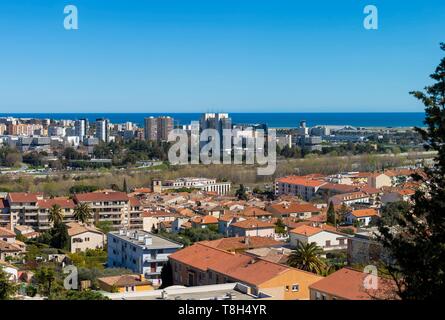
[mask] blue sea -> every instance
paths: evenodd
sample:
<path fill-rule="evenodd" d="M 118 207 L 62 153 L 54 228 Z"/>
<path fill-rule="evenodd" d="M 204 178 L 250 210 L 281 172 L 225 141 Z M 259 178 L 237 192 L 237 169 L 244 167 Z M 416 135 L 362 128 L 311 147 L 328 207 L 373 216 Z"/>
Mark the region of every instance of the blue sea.
<path fill-rule="evenodd" d="M 229 113 L 234 124 L 252 124 L 265 123 L 272 128 L 293 128 L 298 127 L 301 120 L 306 120 L 308 126 L 323 125 L 348 125 L 356 127 L 411 127 L 416 126 L 420 127 L 424 126 L 423 121 L 425 117 L 425 113 Z M 58 120 L 87 118 L 91 121 L 95 121 L 96 118 L 105 118 L 109 119 L 111 123 L 123 123 L 128 121 L 143 126 L 144 117 L 165 115 L 173 117 L 176 124 L 182 125 L 189 124 L 194 120 L 199 120 L 202 113 L 0 113 L 0 117 L 5 117 L 10 116 L 20 118 L 49 118 Z"/>

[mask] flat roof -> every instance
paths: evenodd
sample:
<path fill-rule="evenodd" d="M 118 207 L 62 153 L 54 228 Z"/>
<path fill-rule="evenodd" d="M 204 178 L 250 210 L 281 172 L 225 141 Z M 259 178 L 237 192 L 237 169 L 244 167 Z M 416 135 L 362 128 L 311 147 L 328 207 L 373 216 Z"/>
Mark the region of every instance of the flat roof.
<path fill-rule="evenodd" d="M 136 292 L 116 293 L 100 292 L 112 300 L 255 300 L 259 299 L 255 297 L 242 292 L 238 290 L 238 283 L 226 283 L 228 284 L 223 284 L 199 286 L 190 287 L 174 286 L 164 289 Z M 162 293 L 164 290 L 167 294 L 167 296 L 163 298 Z"/>
<path fill-rule="evenodd" d="M 151 249 L 164 248 L 180 248 L 184 245 L 170 240 L 148 232 L 141 230 L 130 230 L 132 231 L 127 231 L 123 234 L 120 234 L 120 231 L 109 232 L 111 235 L 138 246 L 147 247 Z M 139 237 L 148 237 L 152 238 L 152 244 L 148 245 L 145 244 L 144 240 L 139 240 Z M 127 232 L 130 234 L 128 237 Z"/>

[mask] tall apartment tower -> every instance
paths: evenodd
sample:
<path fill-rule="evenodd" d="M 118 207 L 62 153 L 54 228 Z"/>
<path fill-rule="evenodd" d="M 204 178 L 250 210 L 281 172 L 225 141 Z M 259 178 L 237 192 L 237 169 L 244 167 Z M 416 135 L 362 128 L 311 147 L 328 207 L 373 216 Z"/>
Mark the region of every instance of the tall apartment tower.
<path fill-rule="evenodd" d="M 80 119 L 75 121 L 75 135 L 80 137 L 80 140 L 83 141 L 83 140 L 87 134 L 88 130 L 89 124 L 87 119 Z"/>
<path fill-rule="evenodd" d="M 149 141 L 168 141 L 168 134 L 172 131 L 174 127 L 173 123 L 174 119 L 168 116 L 164 116 L 156 118 L 152 117 L 146 118 L 144 120 L 145 139 Z"/>
<path fill-rule="evenodd" d="M 168 141 L 168 137 L 169 133 L 173 130 L 173 118 L 172 118 L 168 116 L 165 116 L 157 118 L 157 141 Z"/>
<path fill-rule="evenodd" d="M 156 141 L 157 139 L 157 121 L 155 117 L 144 118 L 144 134 L 145 140 L 150 141 Z"/>
<path fill-rule="evenodd" d="M 223 146 L 223 129 L 232 129 L 232 120 L 227 113 L 206 113 L 201 116 L 200 123 L 200 130 L 201 132 L 206 129 L 213 129 L 217 130 L 219 134 L 221 147 Z M 205 141 L 201 141 L 201 147 L 208 143 Z"/>
<path fill-rule="evenodd" d="M 109 133 L 108 128 L 109 122 L 107 119 L 99 118 L 100 119 L 96 119 L 96 130 L 95 135 L 99 140 L 104 142 L 107 143 L 109 142 Z"/>

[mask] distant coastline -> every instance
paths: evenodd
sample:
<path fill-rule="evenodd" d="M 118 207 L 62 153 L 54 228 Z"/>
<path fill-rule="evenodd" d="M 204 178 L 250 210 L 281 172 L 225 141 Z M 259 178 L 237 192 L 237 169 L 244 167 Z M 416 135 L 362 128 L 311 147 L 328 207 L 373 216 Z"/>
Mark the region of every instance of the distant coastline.
<path fill-rule="evenodd" d="M 308 126 L 324 125 L 337 126 L 343 126 L 347 125 L 355 127 L 390 128 L 423 127 L 423 122 L 425 115 L 423 112 L 411 112 L 407 113 L 397 112 L 389 112 L 387 113 L 377 112 L 375 113 L 229 113 L 234 123 L 239 124 L 245 124 L 266 123 L 270 128 L 285 129 L 298 127 L 300 120 L 306 120 Z M 112 123 L 134 122 L 143 127 L 143 119 L 146 117 L 163 115 L 172 116 L 175 120 L 175 124 L 183 125 L 190 124 L 191 121 L 199 119 L 202 113 L 0 113 L 0 117 L 33 118 L 43 119 L 47 118 L 59 120 L 73 120 L 82 118 L 86 118 L 93 122 L 97 118 L 107 117 Z"/>

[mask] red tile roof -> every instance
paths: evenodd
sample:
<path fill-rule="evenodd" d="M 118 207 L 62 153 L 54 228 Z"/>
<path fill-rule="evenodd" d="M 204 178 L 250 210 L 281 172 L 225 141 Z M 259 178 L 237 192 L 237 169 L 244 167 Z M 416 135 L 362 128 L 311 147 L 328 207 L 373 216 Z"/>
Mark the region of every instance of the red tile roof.
<path fill-rule="evenodd" d="M 397 299 L 395 292 L 397 288 L 396 284 L 391 280 L 377 276 L 378 289 L 366 289 L 364 285 L 365 279 L 369 274 L 347 268 L 343 268 L 321 280 L 310 285 L 309 288 L 324 293 L 343 299 L 354 300 L 364 300 L 387 299 Z"/>
<path fill-rule="evenodd" d="M 275 228 L 275 226 L 269 222 L 259 220 L 255 219 L 246 219 L 246 220 L 235 222 L 237 223 L 232 223 L 231 226 L 232 226 L 243 229 L 254 229 L 252 230 L 258 229 Z"/>
<path fill-rule="evenodd" d="M 169 256 L 170 259 L 177 261 L 202 271 L 212 270 L 222 274 L 234 280 L 253 285 L 259 285 L 281 274 L 292 270 L 296 270 L 300 272 L 306 272 L 275 263 L 253 258 L 245 254 L 231 253 L 208 246 L 201 243 L 197 243 L 174 253 Z"/>
<path fill-rule="evenodd" d="M 56 205 L 60 206 L 63 209 L 73 209 L 75 208 L 75 204 L 73 200 L 72 199 L 64 198 L 55 198 L 51 199 L 46 199 L 38 200 L 37 204 L 40 208 L 49 209 L 53 206 Z"/>
<path fill-rule="evenodd" d="M 282 183 L 290 184 L 299 185 L 307 187 L 318 187 L 326 183 L 325 181 L 314 180 L 299 176 L 288 176 L 286 177 L 280 178 L 276 180 L 277 182 Z"/>
<path fill-rule="evenodd" d="M 75 194 L 75 199 L 80 202 L 93 202 L 114 201 L 129 201 L 129 198 L 127 194 L 123 192 L 92 192 L 90 193 L 85 193 Z"/>
<path fill-rule="evenodd" d="M 284 203 L 272 204 L 265 209 L 273 213 L 282 215 L 294 213 L 319 212 L 321 212 L 321 210 L 311 204 L 299 203 L 291 202 L 293 203 L 285 204 Z"/>
<path fill-rule="evenodd" d="M 251 236 L 253 237 L 237 237 L 223 238 L 211 241 L 206 241 L 198 242 L 218 249 L 229 251 L 236 251 L 256 248 L 273 247 L 284 244 L 271 238 L 267 237 Z"/>
<path fill-rule="evenodd" d="M 356 210 L 352 211 L 352 215 L 356 217 L 365 217 L 374 216 L 378 216 L 378 214 L 376 210 L 374 209 L 359 209 L 361 210 Z"/>
<path fill-rule="evenodd" d="M 17 237 L 16 236 L 16 234 L 12 231 L 8 229 L 1 227 L 0 228 L 0 237 L 11 238 Z"/>
<path fill-rule="evenodd" d="M 191 220 L 193 223 L 202 225 L 205 224 L 216 224 L 218 223 L 218 219 L 216 217 L 209 215 L 205 215 L 207 216 L 198 216 L 194 218 Z"/>
<path fill-rule="evenodd" d="M 29 202 L 27 203 L 37 202 L 38 198 L 43 196 L 43 194 L 41 193 L 28 193 L 14 192 L 10 192 L 8 195 L 9 202 L 12 203 L 18 203 Z"/>

